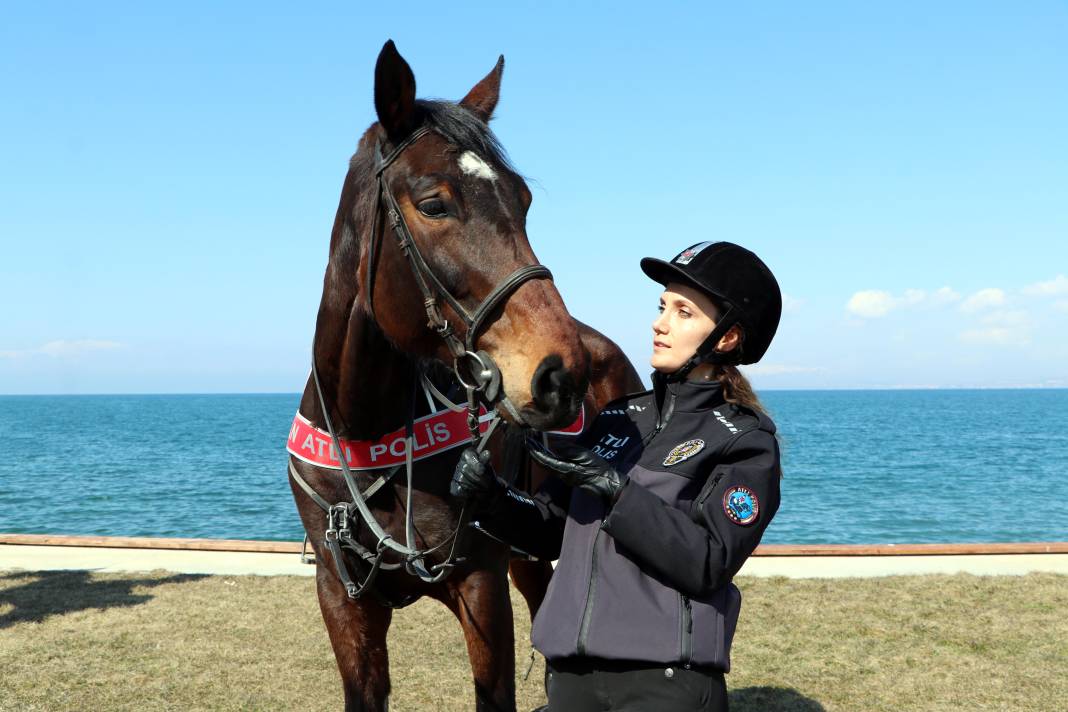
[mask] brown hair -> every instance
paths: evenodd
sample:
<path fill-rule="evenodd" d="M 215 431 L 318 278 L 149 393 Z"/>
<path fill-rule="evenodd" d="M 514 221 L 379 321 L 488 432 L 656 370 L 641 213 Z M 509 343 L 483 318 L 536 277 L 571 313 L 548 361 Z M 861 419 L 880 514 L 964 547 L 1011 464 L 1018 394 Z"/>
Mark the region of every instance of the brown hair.
<path fill-rule="evenodd" d="M 767 412 L 748 380 L 735 365 L 716 364 L 712 375 L 715 380 L 719 381 L 723 389 L 724 399 L 728 402 L 745 407 L 756 412 Z"/>
<path fill-rule="evenodd" d="M 723 389 L 724 398 L 727 402 L 744 407 L 758 413 L 767 413 L 766 409 L 761 402 L 748 380 L 734 364 L 715 364 L 713 370 L 712 377 L 720 383 Z M 739 360 L 743 357 L 746 333 L 741 324 L 736 324 L 739 334 L 739 341 L 733 352 Z M 720 300 L 713 297 L 712 299 L 716 312 L 713 319 L 718 322 L 722 315 L 726 310 Z"/>
<path fill-rule="evenodd" d="M 719 382 L 723 390 L 724 399 L 728 402 L 748 409 L 757 413 L 768 414 L 766 410 L 747 378 L 740 371 L 735 364 L 714 364 L 711 377 Z M 739 359 L 742 357 L 745 339 L 745 330 L 739 323 L 740 339 L 738 344 L 734 349 Z M 784 477 L 783 470 L 780 464 L 779 469 L 779 479 Z M 721 305 L 715 304 L 719 314 L 723 312 Z M 774 437 L 778 442 L 780 434 L 776 433 Z M 717 322 L 719 317 L 717 313 Z"/>

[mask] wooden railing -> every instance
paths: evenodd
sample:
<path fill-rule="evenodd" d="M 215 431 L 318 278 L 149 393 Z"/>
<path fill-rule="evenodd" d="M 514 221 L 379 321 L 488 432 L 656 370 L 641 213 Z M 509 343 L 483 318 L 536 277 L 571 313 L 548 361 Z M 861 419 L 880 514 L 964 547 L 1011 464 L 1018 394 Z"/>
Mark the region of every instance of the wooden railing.
<path fill-rule="evenodd" d="M 760 545 L 755 552 L 755 556 L 778 557 L 853 556 L 906 556 L 1036 554 L 1068 554 L 1068 542 L 1027 542 L 1021 543 L 905 544 L 847 545 Z M 301 543 L 245 540 L 48 535 L 0 533 L 0 544 L 19 545 L 155 549 L 268 553 L 301 553 Z"/>

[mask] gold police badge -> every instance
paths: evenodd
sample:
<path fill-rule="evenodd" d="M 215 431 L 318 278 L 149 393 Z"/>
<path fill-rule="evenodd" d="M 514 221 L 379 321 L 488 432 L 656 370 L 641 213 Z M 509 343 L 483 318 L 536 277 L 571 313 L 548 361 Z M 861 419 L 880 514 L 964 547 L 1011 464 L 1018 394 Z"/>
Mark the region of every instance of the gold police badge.
<path fill-rule="evenodd" d="M 690 458 L 702 450 L 705 446 L 705 442 L 700 439 L 693 439 L 683 442 L 676 446 L 668 453 L 663 462 L 663 466 L 671 466 Z"/>

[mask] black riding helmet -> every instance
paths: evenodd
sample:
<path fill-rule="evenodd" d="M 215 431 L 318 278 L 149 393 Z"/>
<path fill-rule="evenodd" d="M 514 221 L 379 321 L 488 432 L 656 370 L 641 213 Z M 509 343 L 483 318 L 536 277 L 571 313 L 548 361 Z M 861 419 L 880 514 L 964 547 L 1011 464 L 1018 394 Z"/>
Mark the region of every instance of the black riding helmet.
<path fill-rule="evenodd" d="M 751 364 L 759 361 L 769 347 L 780 320 L 782 303 L 779 286 L 770 269 L 752 252 L 731 242 L 701 242 L 685 249 L 669 262 L 654 258 L 643 258 L 640 263 L 643 272 L 653 280 L 664 285 L 674 282 L 690 285 L 705 293 L 725 308 L 712 332 L 699 347 L 696 353 L 679 371 L 685 373 L 701 362 L 728 364 Z M 735 323 L 744 328 L 745 338 L 742 347 L 725 353 L 715 351 L 716 344 Z"/>

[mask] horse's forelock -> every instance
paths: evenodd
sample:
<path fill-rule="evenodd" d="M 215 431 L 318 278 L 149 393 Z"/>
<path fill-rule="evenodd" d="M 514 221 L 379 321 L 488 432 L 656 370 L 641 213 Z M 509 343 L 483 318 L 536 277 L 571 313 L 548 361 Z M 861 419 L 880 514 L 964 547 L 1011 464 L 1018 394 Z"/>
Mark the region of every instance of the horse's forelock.
<path fill-rule="evenodd" d="M 417 104 L 424 113 L 424 122 L 456 147 L 460 153 L 472 151 L 484 159 L 490 159 L 512 172 L 516 172 L 498 139 L 486 123 L 466 108 L 452 102 L 431 100 L 418 100 Z"/>
<path fill-rule="evenodd" d="M 517 173 L 502 145 L 487 124 L 470 111 L 456 103 L 440 100 L 417 100 L 416 104 L 421 116 L 421 124 L 428 126 L 445 139 L 460 153 L 473 151 L 485 160 L 489 159 L 508 170 Z M 373 124 L 360 140 L 355 154 L 351 157 L 349 165 L 350 177 L 358 183 L 373 178 L 373 162 L 374 148 L 377 141 L 386 141 L 384 133 L 378 124 Z"/>

